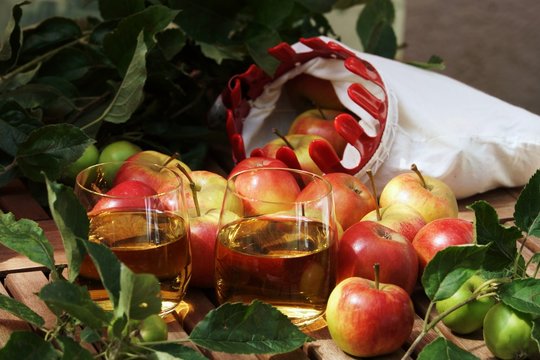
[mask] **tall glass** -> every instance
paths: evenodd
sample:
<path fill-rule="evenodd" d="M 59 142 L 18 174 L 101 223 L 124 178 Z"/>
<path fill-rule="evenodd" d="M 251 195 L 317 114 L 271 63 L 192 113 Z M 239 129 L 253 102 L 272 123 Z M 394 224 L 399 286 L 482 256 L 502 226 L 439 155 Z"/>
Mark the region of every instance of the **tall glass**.
<path fill-rule="evenodd" d="M 183 188 L 182 178 L 169 168 L 157 165 L 137 162 L 124 162 L 122 163 L 105 163 L 92 166 L 79 173 L 76 179 L 75 194 L 86 209 L 90 221 L 89 236 L 90 241 L 101 243 L 109 247 L 123 263 L 136 273 L 150 273 L 155 275 L 160 282 L 162 302 L 161 315 L 171 311 L 181 303 L 191 276 L 191 256 L 189 240 L 189 226 Z M 106 309 L 112 309 L 112 305 L 105 290 L 102 285 L 97 271 L 88 254 L 83 261 L 78 278 L 78 282 L 88 287 L 92 299 Z M 122 174 L 123 179 L 119 184 L 115 184 L 117 172 Z"/>
<path fill-rule="evenodd" d="M 219 302 L 249 302 L 256 299 L 272 304 L 289 317 L 292 322 L 299 326 L 311 324 L 324 314 L 328 297 L 335 284 L 335 258 L 337 234 L 333 199 L 331 185 L 320 176 L 304 171 L 279 168 L 257 168 L 240 172 L 229 178 L 220 218 L 216 247 L 215 261 L 217 298 Z M 305 185 L 317 191 L 304 190 Z"/>

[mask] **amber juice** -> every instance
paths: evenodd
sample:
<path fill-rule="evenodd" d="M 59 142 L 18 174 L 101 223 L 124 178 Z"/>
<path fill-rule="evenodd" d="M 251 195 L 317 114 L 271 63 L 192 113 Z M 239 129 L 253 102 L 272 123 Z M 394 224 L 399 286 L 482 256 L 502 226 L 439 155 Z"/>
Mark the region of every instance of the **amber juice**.
<path fill-rule="evenodd" d="M 90 227 L 89 231 L 90 241 L 102 243 L 110 248 L 123 263 L 136 273 L 150 273 L 155 275 L 160 282 L 162 301 L 162 313 L 166 313 L 172 310 L 179 304 L 185 293 L 191 274 L 191 257 L 189 249 L 189 241 L 184 220 L 181 216 L 171 213 L 154 211 L 106 211 L 90 217 Z M 108 297 L 102 285 L 97 271 L 87 254 L 81 266 L 78 282 L 88 287 L 92 299 L 106 309 L 113 309 Z"/>
<path fill-rule="evenodd" d="M 228 224 L 220 230 L 216 247 L 216 289 L 219 302 L 249 302 L 256 299 L 272 304 L 290 318 L 292 322 L 298 325 L 306 325 L 320 317 L 324 312 L 329 294 L 334 285 L 334 267 L 335 231 L 321 222 L 307 220 L 298 222 L 295 218 L 282 218 L 261 217 L 241 220 Z"/>

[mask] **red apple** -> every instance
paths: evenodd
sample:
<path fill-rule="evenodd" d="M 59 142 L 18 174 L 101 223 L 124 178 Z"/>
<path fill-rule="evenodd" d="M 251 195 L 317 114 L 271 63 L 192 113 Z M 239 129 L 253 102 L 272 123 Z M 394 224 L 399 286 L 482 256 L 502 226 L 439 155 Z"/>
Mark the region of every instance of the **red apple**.
<path fill-rule="evenodd" d="M 274 158 L 266 157 L 253 156 L 245 159 L 236 164 L 230 172 L 229 174 L 229 178 L 239 172 L 244 170 L 258 168 L 262 167 L 281 168 L 288 168 L 286 164 L 283 162 Z"/>
<path fill-rule="evenodd" d="M 328 80 L 320 78 L 304 73 L 302 73 L 286 82 L 283 87 L 283 91 L 288 97 L 293 107 L 300 109 L 304 109 L 316 107 L 340 110 L 345 109 L 338 97 L 331 82 Z"/>
<path fill-rule="evenodd" d="M 341 281 L 347 278 L 357 276 L 373 280 L 373 267 L 375 263 L 380 263 L 380 282 L 398 285 L 410 294 L 413 290 L 417 281 L 418 269 L 418 257 L 410 241 L 397 232 L 381 224 L 371 221 L 359 221 L 344 232 L 338 245 L 337 266 L 337 282 Z"/>
<path fill-rule="evenodd" d="M 375 221 L 384 225 L 396 231 L 406 237 L 411 242 L 412 242 L 416 234 L 426 223 L 423 216 L 415 209 L 405 204 L 400 203 L 396 203 L 379 209 L 379 215 L 377 214 L 377 210 L 374 210 L 364 216 L 361 220 L 364 221 L 366 220 Z"/>
<path fill-rule="evenodd" d="M 350 226 L 359 221 L 368 213 L 376 208 L 376 204 L 375 199 L 363 182 L 354 176 L 346 173 L 330 173 L 322 176 L 332 185 L 335 206 L 336 218 L 337 222 L 341 225 L 343 231 L 347 230 Z M 326 191 L 326 187 L 321 182 L 309 183 L 299 196 L 298 200 L 313 198 L 316 193 L 320 194 Z"/>
<path fill-rule="evenodd" d="M 310 109 L 298 115 L 290 126 L 288 134 L 316 135 L 325 138 L 332 146 L 340 157 L 343 155 L 347 142 L 342 136 L 338 134 L 334 126 L 334 118 L 344 112 L 339 110 L 323 109 Z"/>
<path fill-rule="evenodd" d="M 190 218 L 190 240 L 192 260 L 192 274 L 190 282 L 190 286 L 205 288 L 209 288 L 214 286 L 214 256 L 220 213 L 220 209 L 211 209 L 200 216 Z M 225 212 L 222 216 L 224 222 L 231 222 L 238 216 L 231 212 Z"/>
<path fill-rule="evenodd" d="M 99 213 L 105 210 L 145 209 L 146 204 L 145 197 L 156 195 L 156 192 L 153 188 L 142 182 L 134 180 L 128 180 L 111 188 L 104 196 L 100 198 L 89 213 L 90 215 Z"/>
<path fill-rule="evenodd" d="M 372 357 L 391 353 L 397 351 L 409 337 L 413 329 L 415 313 L 410 297 L 402 288 L 389 284 L 382 284 L 358 277 L 352 277 L 344 280 L 337 285 L 329 296 L 326 312 L 326 320 L 330 334 L 337 346 L 350 355 L 357 357 Z M 385 269 L 381 264 L 381 270 Z"/>
<path fill-rule="evenodd" d="M 451 217 L 456 218 L 458 215 L 458 207 L 455 195 L 449 186 L 439 179 L 420 174 L 420 173 L 413 164 L 413 172 L 405 173 L 400 174 L 393 178 L 386 184 L 381 193 L 379 203 L 382 208 L 394 203 L 404 203 L 414 208 L 421 213 L 427 223 L 433 220 L 440 218 Z"/>
<path fill-rule="evenodd" d="M 283 147 L 290 147 L 294 152 L 302 170 L 308 171 L 317 174 L 322 175 L 322 172 L 312 159 L 309 153 L 309 146 L 314 140 L 318 140 L 328 142 L 320 136 L 314 135 L 306 135 L 294 134 L 277 138 L 269 142 L 259 149 L 263 156 L 271 158 L 276 158 L 276 155 L 279 149 Z"/>
<path fill-rule="evenodd" d="M 433 221 L 427 224 L 421 229 L 417 233 L 412 242 L 412 244 L 418 256 L 420 269 L 422 272 L 426 265 L 435 255 L 439 251 L 444 249 L 449 246 L 470 244 L 474 243 L 474 235 L 473 224 L 469 221 L 457 218 L 441 218 Z"/>
<path fill-rule="evenodd" d="M 215 208 L 221 208 L 227 184 L 227 180 L 222 176 L 214 172 L 203 170 L 197 170 L 189 173 L 189 180 L 193 181 L 196 189 L 196 194 L 199 210 L 197 211 L 193 192 L 190 185 L 184 185 L 184 192 L 188 211 L 190 216 L 195 216 L 206 213 L 209 210 Z"/>

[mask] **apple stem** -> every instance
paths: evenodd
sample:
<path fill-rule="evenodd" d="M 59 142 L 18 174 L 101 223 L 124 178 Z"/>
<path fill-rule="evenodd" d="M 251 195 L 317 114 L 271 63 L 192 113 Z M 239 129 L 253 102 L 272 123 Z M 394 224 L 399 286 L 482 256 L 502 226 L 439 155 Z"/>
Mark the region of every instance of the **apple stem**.
<path fill-rule="evenodd" d="M 193 196 L 193 199 L 195 206 L 197 218 L 201 215 L 200 208 L 198 200 L 197 192 L 200 190 L 194 182 L 186 170 L 179 164 L 178 163 L 177 167 L 186 177 L 188 179 L 191 191 Z"/>
<path fill-rule="evenodd" d="M 378 199 L 378 195 L 377 191 L 373 174 L 371 170 L 372 169 L 369 169 L 366 171 L 369 178 L 375 200 L 376 207 L 375 209 L 376 211 L 377 221 L 379 221 L 382 219 L 380 211 L 380 207 Z"/>
<path fill-rule="evenodd" d="M 324 120 L 328 120 L 326 116 L 321 108 L 318 104 L 315 104 L 316 107 L 319 113 Z"/>
<path fill-rule="evenodd" d="M 178 152 L 174 152 L 173 154 L 168 157 L 168 158 L 162 166 L 165 167 L 172 161 L 176 159 L 179 159 L 180 155 L 180 153 Z"/>
<path fill-rule="evenodd" d="M 427 185 L 424 178 L 419 170 L 416 165 L 416 164 L 413 163 L 410 169 L 416 173 L 420 179 L 423 187 L 427 189 Z"/>
<path fill-rule="evenodd" d="M 287 140 L 285 136 L 281 134 L 277 128 L 273 128 L 272 131 L 273 133 L 281 139 L 283 140 L 287 147 L 292 148 L 290 149 L 295 150 L 291 143 Z"/>
<path fill-rule="evenodd" d="M 378 290 L 379 290 L 380 281 L 379 278 L 380 268 L 380 264 L 378 263 L 374 263 L 373 267 L 374 271 L 374 277 L 375 289 Z"/>

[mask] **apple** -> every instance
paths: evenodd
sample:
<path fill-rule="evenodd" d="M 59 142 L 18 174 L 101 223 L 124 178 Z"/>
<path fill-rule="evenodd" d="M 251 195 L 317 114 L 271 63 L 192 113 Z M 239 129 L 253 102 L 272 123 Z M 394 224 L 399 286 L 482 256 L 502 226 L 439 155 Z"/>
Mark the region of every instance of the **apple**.
<path fill-rule="evenodd" d="M 304 135 L 296 134 L 283 136 L 278 134 L 279 137 L 269 142 L 259 149 L 257 149 L 263 157 L 276 158 L 280 148 L 289 148 L 293 150 L 300 165 L 301 169 L 315 174 L 322 175 L 322 172 L 312 159 L 309 153 L 309 145 L 315 140 L 326 142 L 328 141 L 317 135 Z M 330 143 L 327 144 L 331 147 Z"/>
<path fill-rule="evenodd" d="M 328 109 L 309 109 L 297 116 L 289 128 L 288 135 L 296 134 L 311 135 L 316 135 L 325 138 L 332 146 L 340 158 L 343 155 L 347 142 L 341 135 L 339 135 L 334 126 L 334 118 L 338 115 L 343 113 L 343 111 Z"/>
<path fill-rule="evenodd" d="M 455 195 L 449 186 L 439 179 L 423 175 L 418 171 L 417 166 L 412 165 L 413 172 L 403 173 L 396 176 L 386 183 L 381 193 L 379 202 L 381 207 L 385 207 L 393 203 L 404 203 L 414 208 L 421 213 L 427 223 L 436 219 L 450 217 L 456 218 L 458 215 L 458 207 Z"/>
<path fill-rule="evenodd" d="M 434 257 L 437 252 L 444 249 L 449 246 L 472 244 L 475 240 L 474 230 L 472 222 L 458 218 L 443 218 L 434 220 L 428 223 L 420 229 L 413 239 L 412 244 L 418 256 L 419 261 L 420 271 L 423 271 L 427 263 Z"/>
<path fill-rule="evenodd" d="M 75 161 L 67 166 L 62 175 L 63 179 L 67 180 L 68 182 L 73 183 L 78 173 L 84 169 L 97 163 L 99 158 L 99 151 L 95 144 L 90 144 L 84 151 L 80 157 Z"/>
<path fill-rule="evenodd" d="M 252 156 L 241 161 L 236 164 L 230 172 L 228 177 L 230 178 L 237 173 L 244 170 L 250 169 L 254 169 L 262 167 L 273 168 L 288 168 L 288 166 L 283 162 L 277 159 L 268 157 L 260 156 Z"/>
<path fill-rule="evenodd" d="M 415 313 L 410 297 L 405 290 L 398 286 L 370 281 L 360 277 L 351 277 L 342 281 L 334 288 L 329 297 L 326 310 L 326 320 L 330 334 L 337 346 L 345 352 L 356 357 L 372 357 L 391 353 L 397 351 L 409 337 L 413 329 Z"/>
<path fill-rule="evenodd" d="M 411 242 L 412 242 L 416 234 L 426 223 L 423 216 L 415 209 L 405 204 L 399 203 L 394 203 L 382 208 L 374 210 L 365 215 L 361 220 L 364 221 L 366 220 L 375 221 L 384 225 L 396 231 L 406 237 Z"/>
<path fill-rule="evenodd" d="M 458 308 L 447 315 L 441 321 L 454 332 L 460 334 L 468 334 L 473 332 L 482 328 L 483 322 L 487 311 L 497 302 L 493 296 L 479 298 Z M 482 276 L 475 274 L 468 279 L 453 295 L 448 298 L 436 302 L 436 309 L 440 314 L 463 302 L 471 297 L 475 291 L 486 281 Z"/>
<path fill-rule="evenodd" d="M 337 282 L 341 281 L 347 278 L 357 276 L 373 280 L 373 264 L 380 263 L 380 282 L 401 286 L 407 293 L 411 294 L 416 284 L 418 273 L 418 257 L 410 241 L 397 232 L 379 223 L 372 221 L 360 221 L 345 230 L 338 244 L 337 261 Z"/>
<path fill-rule="evenodd" d="M 258 168 L 245 170 L 237 173 L 228 180 L 233 182 L 234 192 L 230 192 L 232 200 L 228 198 L 226 201 L 242 200 L 244 215 L 253 215 L 270 214 L 287 210 L 292 209 L 300 191 L 300 187 L 294 173 L 290 172 L 291 169 L 258 167 Z"/>
<path fill-rule="evenodd" d="M 214 286 L 214 255 L 220 215 L 220 208 L 208 210 L 200 216 L 190 217 L 190 240 L 192 260 L 192 273 L 190 282 L 190 286 L 205 288 L 209 288 Z M 227 222 L 233 222 L 238 216 L 231 212 L 225 211 L 222 215 L 222 221 Z"/>
<path fill-rule="evenodd" d="M 188 211 L 190 216 L 196 216 L 206 212 L 212 208 L 221 208 L 227 184 L 227 179 L 216 173 L 204 170 L 198 170 L 187 173 L 188 181 L 192 182 L 196 193 L 194 194 L 191 186 L 184 185 L 184 192 Z"/>
<path fill-rule="evenodd" d="M 287 96 L 293 107 L 300 109 L 304 109 L 316 107 L 340 110 L 345 109 L 338 97 L 331 82 L 328 80 L 319 78 L 305 73 L 302 73 L 286 82 L 283 87 L 283 93 Z"/>
<path fill-rule="evenodd" d="M 355 176 L 345 173 L 329 173 L 322 176 L 332 185 L 335 206 L 336 220 L 345 232 L 350 226 L 359 221 L 368 213 L 376 208 L 376 200 L 364 183 Z M 298 200 L 309 199 L 314 198 L 314 194 L 321 194 L 327 190 L 322 182 L 314 182 L 308 184 L 299 196 Z"/>
<path fill-rule="evenodd" d="M 100 198 L 89 213 L 90 215 L 97 214 L 106 210 L 145 209 L 146 205 L 145 197 L 156 195 L 156 192 L 153 188 L 142 182 L 134 180 L 127 180 L 111 188 L 110 190 L 106 192 L 106 196 Z"/>
<path fill-rule="evenodd" d="M 120 166 L 120 162 L 125 160 L 135 154 L 141 152 L 141 148 L 138 146 L 128 141 L 124 140 L 121 140 L 110 143 L 101 149 L 98 160 L 98 164 L 99 163 L 117 162 L 117 165 L 109 164 L 108 169 L 106 173 L 106 178 L 110 183 L 113 180 L 117 170 Z"/>

